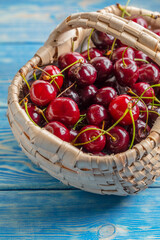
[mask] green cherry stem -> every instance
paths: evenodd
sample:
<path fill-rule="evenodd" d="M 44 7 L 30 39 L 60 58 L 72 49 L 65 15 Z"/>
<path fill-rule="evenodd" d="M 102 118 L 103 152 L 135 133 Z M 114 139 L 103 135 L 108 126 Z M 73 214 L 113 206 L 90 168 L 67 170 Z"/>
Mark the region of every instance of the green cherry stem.
<path fill-rule="evenodd" d="M 49 122 L 44 114 L 43 110 L 42 110 L 38 108 L 36 108 L 36 111 L 41 114 L 46 122 L 49 123 Z"/>
<path fill-rule="evenodd" d="M 28 82 L 23 74 L 21 69 L 20 68 L 19 72 L 21 76 L 25 82 L 29 90 L 30 90 L 30 87 Z"/>
<path fill-rule="evenodd" d="M 125 47 L 127 48 L 123 51 L 122 55 L 122 59 L 124 67 L 127 67 L 127 65 L 124 60 L 124 55 L 127 50 L 129 47 Z"/>
<path fill-rule="evenodd" d="M 111 49 L 112 50 L 107 51 L 106 55 L 108 56 L 109 54 L 109 59 L 111 59 L 115 45 L 117 38 L 115 38 L 112 44 Z"/>
<path fill-rule="evenodd" d="M 155 111 L 151 110 L 148 110 L 149 114 L 150 112 L 153 113 L 154 113 L 158 115 L 159 117 L 160 115 L 160 114 Z M 141 113 L 145 112 L 147 112 L 142 110 L 139 112 L 143 112 Z"/>
<path fill-rule="evenodd" d="M 86 114 L 82 115 L 81 115 L 79 119 L 73 127 L 74 131 L 80 122 L 81 123 L 86 117 Z"/>
<path fill-rule="evenodd" d="M 131 149 L 134 143 L 135 137 L 135 122 L 133 116 L 131 108 L 129 111 L 132 121 L 133 127 L 133 134 L 131 143 L 129 149 Z"/>
<path fill-rule="evenodd" d="M 27 98 L 30 94 L 29 92 L 19 103 L 21 105 L 23 101 L 24 103 L 25 98 Z"/>
<path fill-rule="evenodd" d="M 149 64 L 149 62 L 148 61 L 144 59 L 134 58 L 134 61 L 138 61 L 143 62 L 147 64 Z"/>
<path fill-rule="evenodd" d="M 36 73 L 35 69 L 33 72 L 33 77 L 35 81 L 37 80 Z"/>
<path fill-rule="evenodd" d="M 72 66 L 78 63 L 83 63 L 83 58 L 82 58 L 80 59 L 79 59 L 73 63 L 69 65 L 60 72 L 62 73 Z"/>
<path fill-rule="evenodd" d="M 30 120 L 31 120 L 34 125 L 39 127 L 33 120 L 30 116 L 29 112 L 28 111 L 27 102 L 28 104 L 28 99 L 26 98 L 25 97 L 24 102 L 25 110 Z"/>
<path fill-rule="evenodd" d="M 90 61 L 91 60 L 89 50 L 91 37 L 94 30 L 94 28 L 93 28 L 90 33 L 89 37 L 88 38 L 87 50 L 88 56 L 88 60 Z"/>

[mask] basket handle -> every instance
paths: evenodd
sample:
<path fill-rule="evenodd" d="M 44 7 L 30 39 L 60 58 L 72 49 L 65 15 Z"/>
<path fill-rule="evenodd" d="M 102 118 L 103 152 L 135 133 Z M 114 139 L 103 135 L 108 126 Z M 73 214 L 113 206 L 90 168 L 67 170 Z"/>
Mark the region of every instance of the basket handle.
<path fill-rule="evenodd" d="M 67 18 L 59 25 L 55 29 L 50 35 L 48 39 L 43 46 L 37 51 L 36 56 L 39 56 L 41 59 L 41 64 L 47 64 L 54 61 L 53 60 L 62 53 L 67 52 L 71 50 L 71 44 L 67 43 L 74 37 L 76 37 L 76 41 L 75 48 L 79 46 L 77 45 L 83 40 L 85 35 L 83 31 L 93 28 L 106 33 L 110 34 L 119 39 L 122 43 L 141 51 L 145 53 L 154 61 L 160 66 L 160 37 L 151 31 L 134 22 L 130 20 L 125 19 L 111 13 L 105 12 L 90 12 L 88 13 L 79 13 L 73 14 Z"/>

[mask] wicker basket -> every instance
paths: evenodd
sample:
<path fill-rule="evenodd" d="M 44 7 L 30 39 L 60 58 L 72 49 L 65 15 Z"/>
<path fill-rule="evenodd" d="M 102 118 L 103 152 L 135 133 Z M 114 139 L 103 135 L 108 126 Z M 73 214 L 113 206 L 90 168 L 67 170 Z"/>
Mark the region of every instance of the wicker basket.
<path fill-rule="evenodd" d="M 8 118 L 12 131 L 23 151 L 32 161 L 50 174 L 64 183 L 64 184 L 73 186 L 80 189 L 99 194 L 106 194 L 125 195 L 136 194 L 152 183 L 160 174 L 160 116 L 156 121 L 148 137 L 143 141 L 135 146 L 130 150 L 116 155 L 96 156 L 84 153 L 82 151 L 68 143 L 63 141 L 47 131 L 36 126 L 31 122 L 25 112 L 19 105 L 19 95 L 23 80 L 19 72 L 15 76 L 9 88 L 8 95 Z M 145 53 L 160 66 L 160 38 L 152 32 L 133 22 L 120 17 L 122 13 L 116 6 L 111 6 L 97 12 L 73 14 L 66 19 L 53 31 L 44 45 L 37 52 L 34 57 L 21 68 L 25 76 L 31 71 L 33 65 L 46 65 L 54 62 L 60 54 L 71 50 L 72 42 L 73 38 L 75 48 L 78 48 L 92 27 L 100 31 L 108 33 L 121 40 L 123 43 L 142 51 Z M 128 7 L 127 11 L 133 15 L 146 14 L 157 14 L 149 11 L 140 9 L 133 7 Z M 160 19 L 156 19 L 145 17 L 149 24 L 154 28 L 160 27 Z"/>

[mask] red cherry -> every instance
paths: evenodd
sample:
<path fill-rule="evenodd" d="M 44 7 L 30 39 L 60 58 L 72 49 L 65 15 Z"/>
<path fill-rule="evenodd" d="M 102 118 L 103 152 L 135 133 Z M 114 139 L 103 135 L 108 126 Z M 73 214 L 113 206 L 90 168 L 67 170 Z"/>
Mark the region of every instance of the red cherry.
<path fill-rule="evenodd" d="M 150 62 L 150 59 L 146 54 L 141 51 L 135 51 L 135 57 L 136 59 L 140 59 Z M 139 66 L 143 65 L 145 63 L 142 61 L 136 61 L 136 64 Z"/>
<path fill-rule="evenodd" d="M 111 61 L 106 57 L 96 57 L 89 62 L 94 66 L 97 71 L 97 82 L 101 82 L 105 80 L 110 76 L 113 71 L 113 65 Z"/>
<path fill-rule="evenodd" d="M 116 125 L 118 126 L 116 126 L 109 131 L 109 132 L 112 136 L 112 137 L 106 134 L 106 144 L 107 148 L 110 152 L 115 154 L 118 153 L 126 151 L 128 148 L 130 138 L 129 140 L 129 134 L 123 127 Z"/>
<path fill-rule="evenodd" d="M 146 123 L 141 120 L 138 119 L 135 123 L 135 142 L 138 143 L 145 139 L 149 134 L 150 130 L 150 128 L 147 124 L 147 128 L 146 126 Z M 131 125 L 130 133 L 131 137 L 133 134 L 133 128 Z M 146 129 L 144 128 L 146 127 Z"/>
<path fill-rule="evenodd" d="M 134 104 L 132 98 L 129 96 L 124 94 L 124 95 L 117 96 L 115 99 L 113 99 L 109 106 L 109 111 L 111 115 L 115 121 L 118 121 L 122 116 L 127 108 L 129 103 Z M 132 124 L 132 120 L 129 111 L 124 118 L 120 121 L 120 124 L 124 125 L 128 125 Z M 138 119 L 139 115 L 139 109 L 137 105 L 135 105 L 132 109 L 132 114 L 135 122 Z"/>
<path fill-rule="evenodd" d="M 60 74 L 61 72 L 59 68 L 53 65 L 49 65 L 45 67 L 44 68 L 43 70 L 48 73 L 48 74 L 52 76 L 55 75 Z M 63 77 L 61 76 L 57 76 L 59 77 L 56 77 L 52 83 L 52 84 L 55 88 L 58 93 L 59 89 L 61 89 L 61 88 L 63 84 Z M 40 77 L 40 79 L 46 80 L 50 82 L 53 79 L 51 78 L 45 73 L 43 71 Z M 58 87 L 59 85 L 59 88 Z"/>
<path fill-rule="evenodd" d="M 30 89 L 30 95 L 31 101 L 35 104 L 39 106 L 44 106 L 48 105 L 51 101 L 55 99 L 57 93 L 56 90 L 53 85 L 43 80 L 36 80 L 32 85 Z"/>
<path fill-rule="evenodd" d="M 145 82 L 151 84 L 151 85 L 156 84 L 159 82 L 160 76 L 160 71 L 158 67 L 154 64 L 142 64 L 144 65 L 140 66 L 139 71 L 139 80 L 137 81 L 141 82 Z"/>
<path fill-rule="evenodd" d="M 97 77 L 97 72 L 95 68 L 91 64 L 87 63 L 79 63 L 74 65 L 69 69 L 68 74 L 69 79 L 73 80 L 71 81 L 76 81 L 78 85 L 84 86 L 93 84 L 95 81 Z"/>
<path fill-rule="evenodd" d="M 95 48 L 90 48 L 89 51 L 89 55 L 91 59 L 96 58 L 94 57 L 99 57 L 103 55 L 101 51 L 99 49 Z M 88 59 L 88 50 L 87 50 L 83 52 L 81 54 L 87 61 Z"/>
<path fill-rule="evenodd" d="M 63 54 L 59 56 L 58 61 L 58 65 L 61 70 L 62 70 L 73 63 L 76 62 L 76 61 L 81 59 L 84 62 L 86 62 L 86 60 L 80 53 L 76 52 L 70 52 Z M 69 67 L 65 72 L 65 74 L 67 74 L 69 69 Z"/>
<path fill-rule="evenodd" d="M 126 46 L 118 48 L 113 52 L 112 58 L 112 61 L 115 62 L 120 59 L 122 59 L 123 52 L 125 51 L 124 56 L 124 58 L 128 58 L 132 60 L 134 60 L 135 54 L 133 49 L 132 48 L 128 48 L 126 51 Z"/>
<path fill-rule="evenodd" d="M 99 89 L 96 94 L 94 99 L 95 103 L 100 104 L 106 107 L 107 107 L 112 100 L 117 96 L 117 93 L 114 88 L 110 87 L 104 87 L 100 89 Z"/>
<path fill-rule="evenodd" d="M 113 36 L 102 32 L 97 30 L 94 30 L 92 34 L 91 38 L 95 46 L 100 49 L 107 49 L 108 46 L 112 46 L 114 39 L 114 37 Z"/>
<path fill-rule="evenodd" d="M 108 116 L 107 111 L 103 106 L 96 104 L 91 105 L 89 108 L 88 108 L 86 117 L 89 124 L 97 126 L 101 126 L 100 125 L 103 121 L 108 119 Z"/>
<path fill-rule="evenodd" d="M 30 103 L 27 104 L 27 109 L 29 114 L 31 118 L 37 125 L 41 125 L 42 120 L 42 116 L 36 109 L 38 108 L 36 106 Z M 25 106 L 21 107 L 25 110 Z"/>
<path fill-rule="evenodd" d="M 84 127 L 83 127 L 80 132 L 85 130 L 88 129 L 87 131 L 83 132 L 79 137 L 78 139 L 80 143 L 85 143 L 89 141 L 93 140 L 93 138 L 98 136 L 102 133 L 101 132 L 98 127 L 97 127 L 93 125 L 88 125 Z M 102 135 L 95 140 L 89 143 L 83 145 L 84 148 L 89 152 L 98 152 L 103 150 L 105 146 L 106 142 L 106 137 L 103 135 Z M 89 130 L 91 128 L 95 128 L 91 130 Z"/>
<path fill-rule="evenodd" d="M 139 115 L 139 119 L 143 121 L 146 121 L 147 117 L 146 107 L 143 102 L 139 101 L 137 102 L 137 106 L 138 106 L 140 111 Z"/>
<path fill-rule="evenodd" d="M 132 88 L 133 92 L 135 92 L 138 96 L 142 96 L 141 95 L 148 87 L 149 89 L 144 93 L 142 97 L 154 97 L 155 95 L 154 89 L 153 88 L 149 88 L 151 86 L 147 83 L 143 82 L 139 82 L 135 84 L 134 84 Z M 147 98 L 149 99 L 143 99 L 143 100 L 146 104 L 150 104 L 148 103 L 152 102 L 152 99 Z"/>
<path fill-rule="evenodd" d="M 68 90 L 64 92 L 61 96 L 61 97 L 65 97 L 70 98 L 77 103 L 78 106 L 80 102 L 80 98 L 77 92 L 73 89 L 68 89 Z"/>
<path fill-rule="evenodd" d="M 48 123 L 44 128 L 48 131 L 50 132 L 64 141 L 69 142 L 70 142 L 70 133 L 68 129 L 60 122 L 56 121 L 55 121 Z"/>
<path fill-rule="evenodd" d="M 65 124 L 68 125 L 74 125 L 78 120 L 80 116 L 80 112 L 78 106 L 72 99 L 64 97 L 61 97 L 57 98 L 49 104 L 49 105 L 46 110 L 46 117 L 48 120 L 49 121 L 60 121 Z"/>
<path fill-rule="evenodd" d="M 138 67 L 134 61 L 130 59 L 126 58 L 122 59 L 117 60 L 114 66 L 114 70 L 117 81 L 121 86 L 131 86 L 135 84 L 135 83 L 138 79 L 139 75 L 139 71 Z M 126 65 L 124 65 L 123 60 L 125 60 L 124 61 Z"/>
<path fill-rule="evenodd" d="M 81 89 L 80 88 L 80 93 L 79 95 L 81 99 L 82 100 L 83 106 L 90 105 L 92 102 L 97 91 L 98 90 L 96 86 L 92 85 L 90 85 L 85 87 Z"/>
<path fill-rule="evenodd" d="M 71 129 L 69 130 L 70 134 L 70 140 L 71 142 L 75 139 L 78 134 L 78 131 L 73 129 Z"/>
<path fill-rule="evenodd" d="M 146 20 L 142 17 L 138 17 L 134 18 L 131 20 L 138 24 L 144 27 L 144 28 L 148 28 L 148 25 Z"/>

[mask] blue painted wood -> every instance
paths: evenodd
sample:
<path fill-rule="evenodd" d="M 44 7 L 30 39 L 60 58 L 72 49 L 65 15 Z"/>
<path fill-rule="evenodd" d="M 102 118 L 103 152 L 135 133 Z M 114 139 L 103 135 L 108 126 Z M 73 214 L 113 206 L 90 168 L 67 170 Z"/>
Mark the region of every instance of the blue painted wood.
<path fill-rule="evenodd" d="M 11 1 L 1 0 L 0 3 L 1 14 L 0 27 L 0 42 L 44 42 L 48 36 L 51 31 L 55 28 L 55 26 L 71 13 L 83 11 L 95 11 L 104 8 L 105 6 L 117 3 L 117 0 L 91 0 L 76 0 L 78 1 L 70 0 L 65 1 L 63 0 L 55 1 L 57 0 L 49 0 L 45 1 L 41 0 L 31 0 L 27 1 L 23 0 Z M 149 1 L 142 1 L 136 0 L 132 0 L 131 4 L 135 6 L 146 8 L 153 10 L 159 9 L 159 0 Z M 125 5 L 126 1 L 125 0 L 121 0 L 120 3 Z"/>
<path fill-rule="evenodd" d="M 160 233 L 160 228 L 159 224 L 160 220 L 159 210 L 160 206 L 160 198 L 159 189 L 149 189 L 137 196 L 124 197 L 112 196 L 101 196 L 92 194 L 77 190 L 78 191 L 51 191 L 0 191 L 0 211 L 1 215 L 0 222 L 0 239 L 17 239 L 15 240 L 23 239 L 44 240 L 48 239 L 73 240 L 107 240 L 111 239 L 118 240 L 122 240 L 137 239 L 135 240 L 159 239 Z"/>

